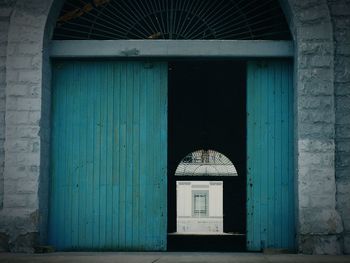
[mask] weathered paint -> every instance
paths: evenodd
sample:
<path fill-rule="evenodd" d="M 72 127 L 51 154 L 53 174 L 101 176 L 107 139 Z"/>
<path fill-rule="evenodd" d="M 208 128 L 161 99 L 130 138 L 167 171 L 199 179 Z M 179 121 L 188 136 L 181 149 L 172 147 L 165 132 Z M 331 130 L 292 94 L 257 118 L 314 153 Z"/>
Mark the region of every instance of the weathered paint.
<path fill-rule="evenodd" d="M 166 177 L 167 165 L 167 63 L 117 62 L 66 61 L 53 63 L 53 76 L 51 183 L 51 197 L 49 231 L 49 242 L 59 250 L 89 249 L 94 250 L 166 250 L 167 181 Z"/>
<path fill-rule="evenodd" d="M 293 106 L 292 63 L 288 61 L 273 61 L 248 62 L 247 97 L 247 134 L 247 166 L 248 170 L 247 185 L 247 250 L 255 251 L 267 248 L 280 248 L 295 249 L 294 204 L 293 153 Z"/>
<path fill-rule="evenodd" d="M 294 53 L 293 41 L 257 40 L 166 40 L 73 40 L 53 40 L 50 46 L 50 57 L 63 58 L 82 57 L 86 58 L 107 57 L 161 57 L 165 58 L 174 57 L 204 57 L 225 58 L 262 57 L 266 58 L 279 57 L 293 57 Z"/>

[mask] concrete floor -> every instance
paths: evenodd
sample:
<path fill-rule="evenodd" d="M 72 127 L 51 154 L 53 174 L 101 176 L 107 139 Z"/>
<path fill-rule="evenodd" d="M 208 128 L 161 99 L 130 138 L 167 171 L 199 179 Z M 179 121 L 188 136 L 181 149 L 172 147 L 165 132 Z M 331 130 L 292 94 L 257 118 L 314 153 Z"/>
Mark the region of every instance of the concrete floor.
<path fill-rule="evenodd" d="M 306 255 L 286 254 L 272 255 L 252 253 L 198 253 L 188 252 L 190 253 L 180 252 L 151 253 L 139 252 L 128 253 L 120 252 L 87 252 L 67 252 L 65 253 L 35 254 L 22 254 L 0 253 L 0 262 L 3 263 L 17 262 L 34 263 L 56 263 L 63 262 L 86 263 L 96 262 L 101 263 L 117 263 L 121 262 L 132 263 L 183 263 L 204 263 L 208 262 L 223 263 L 235 262 L 239 263 L 243 262 L 266 263 L 264 262 L 289 263 L 297 263 L 301 262 L 306 263 L 346 263 L 344 262 L 350 263 L 350 256 L 320 256 Z"/>

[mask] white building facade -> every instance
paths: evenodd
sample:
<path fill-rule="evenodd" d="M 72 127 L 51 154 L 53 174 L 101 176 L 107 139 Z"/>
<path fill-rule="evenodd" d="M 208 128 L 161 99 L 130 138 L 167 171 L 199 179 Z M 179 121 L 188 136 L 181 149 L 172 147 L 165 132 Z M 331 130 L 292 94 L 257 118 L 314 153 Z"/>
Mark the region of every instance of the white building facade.
<path fill-rule="evenodd" d="M 177 233 L 186 234 L 219 234 L 223 233 L 223 181 L 177 181 Z"/>

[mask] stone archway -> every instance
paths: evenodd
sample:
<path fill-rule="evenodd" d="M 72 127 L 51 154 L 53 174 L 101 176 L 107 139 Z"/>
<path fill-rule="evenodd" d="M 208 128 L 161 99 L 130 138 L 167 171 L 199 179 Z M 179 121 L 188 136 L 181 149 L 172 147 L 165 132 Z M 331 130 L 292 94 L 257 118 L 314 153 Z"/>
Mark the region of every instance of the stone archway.
<path fill-rule="evenodd" d="M 24 1 L 18 0 L 13 7 L 8 31 L 6 69 L 6 99 L 4 192 L 3 208 L 0 212 L 0 230 L 13 251 L 33 251 L 34 243 L 45 243 L 46 235 L 48 195 L 50 116 L 50 64 L 48 54 L 50 37 L 63 0 L 50 0 L 44 1 L 36 0 Z M 296 133 L 295 144 L 296 178 L 298 222 L 297 226 L 299 251 L 305 253 L 341 253 L 341 243 L 338 236 L 343 230 L 341 220 L 336 210 L 335 158 L 335 141 L 334 72 L 334 52 L 332 26 L 327 1 L 280 0 L 281 4 L 289 21 L 295 44 L 295 112 L 296 120 L 295 127 Z"/>
<path fill-rule="evenodd" d="M 343 246 L 339 240 L 339 235 L 343 230 L 342 221 L 336 209 L 335 155 L 335 117 L 334 94 L 334 49 L 332 23 L 327 1 L 293 1 L 280 1 L 289 21 L 295 44 L 295 67 L 296 103 L 295 107 L 296 119 L 295 127 L 296 133 L 295 143 L 296 151 L 296 181 L 298 212 L 297 225 L 299 253 L 329 254 L 340 254 Z"/>

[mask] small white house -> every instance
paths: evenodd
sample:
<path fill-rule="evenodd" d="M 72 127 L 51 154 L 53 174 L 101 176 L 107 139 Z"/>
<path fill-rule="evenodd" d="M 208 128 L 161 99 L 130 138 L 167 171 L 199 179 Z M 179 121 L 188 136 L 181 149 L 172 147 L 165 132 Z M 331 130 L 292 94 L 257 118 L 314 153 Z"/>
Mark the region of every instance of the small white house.
<path fill-rule="evenodd" d="M 196 234 L 218 234 L 223 233 L 223 181 L 177 181 L 177 233 Z"/>

